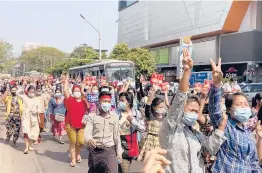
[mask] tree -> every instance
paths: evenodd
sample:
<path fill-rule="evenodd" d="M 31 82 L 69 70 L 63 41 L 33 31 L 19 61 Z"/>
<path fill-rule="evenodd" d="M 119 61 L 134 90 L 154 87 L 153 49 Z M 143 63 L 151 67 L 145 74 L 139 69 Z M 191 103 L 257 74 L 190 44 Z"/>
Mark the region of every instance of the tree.
<path fill-rule="evenodd" d="M 155 59 L 150 53 L 147 49 L 143 48 L 133 48 L 135 49 L 131 49 L 131 50 L 127 57 L 128 57 L 128 59 L 135 63 L 135 66 L 136 74 L 151 74 L 155 71 L 156 67 Z"/>
<path fill-rule="evenodd" d="M 75 59 L 71 58 L 73 59 L 64 59 L 64 60 L 57 63 L 51 68 L 47 69 L 47 73 L 52 74 L 57 76 L 61 76 L 60 75 L 68 72 L 69 68 L 77 66 L 79 66 L 91 63 L 92 61 L 93 60 L 85 59 Z"/>
<path fill-rule="evenodd" d="M 91 47 L 86 44 L 83 44 L 78 47 L 76 47 L 70 55 L 71 58 L 84 59 L 94 60 L 98 60 L 99 58 L 99 53 Z M 102 58 L 106 58 L 106 54 L 102 52 Z"/>
<path fill-rule="evenodd" d="M 155 70 L 156 66 L 155 60 L 154 58 L 147 49 L 143 48 L 139 48 L 129 49 L 127 45 L 123 43 L 115 45 L 110 55 L 110 59 L 124 60 L 128 60 L 134 62 L 135 64 L 136 75 L 140 74 L 140 73 L 144 74 L 144 73 L 148 74 L 152 74 Z"/>
<path fill-rule="evenodd" d="M 23 52 L 21 57 L 20 58 L 20 62 L 24 63 L 25 65 L 25 70 L 27 71 L 31 71 L 33 70 L 45 73 L 46 71 L 46 69 L 53 67 L 56 63 L 62 60 L 66 55 L 65 53 L 55 48 L 51 47 L 40 47 L 27 52 Z"/>
<path fill-rule="evenodd" d="M 14 58 L 12 53 L 13 47 L 10 43 L 4 41 L 0 41 L 0 69 L 4 72 L 9 72 L 12 68 L 13 70 L 13 68 L 16 63 L 15 59 Z"/>
<path fill-rule="evenodd" d="M 128 60 L 128 55 L 130 52 L 130 50 L 127 45 L 128 44 L 122 43 L 115 45 L 110 55 L 110 59 L 124 60 Z"/>

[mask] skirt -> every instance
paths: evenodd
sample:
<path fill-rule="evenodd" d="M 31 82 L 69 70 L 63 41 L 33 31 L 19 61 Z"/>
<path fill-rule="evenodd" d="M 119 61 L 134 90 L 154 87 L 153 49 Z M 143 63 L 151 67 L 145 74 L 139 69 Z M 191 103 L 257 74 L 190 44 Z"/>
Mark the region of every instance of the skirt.
<path fill-rule="evenodd" d="M 146 153 L 147 152 L 160 147 L 159 140 L 159 139 L 158 135 L 153 135 L 149 133 L 145 141 L 141 151 L 137 160 L 140 161 L 142 161 L 143 160 Z"/>
<path fill-rule="evenodd" d="M 55 115 L 51 115 L 50 118 L 51 116 L 52 125 L 52 129 L 53 135 L 57 136 L 61 136 L 66 135 L 65 124 L 65 122 L 60 122 L 55 120 Z"/>

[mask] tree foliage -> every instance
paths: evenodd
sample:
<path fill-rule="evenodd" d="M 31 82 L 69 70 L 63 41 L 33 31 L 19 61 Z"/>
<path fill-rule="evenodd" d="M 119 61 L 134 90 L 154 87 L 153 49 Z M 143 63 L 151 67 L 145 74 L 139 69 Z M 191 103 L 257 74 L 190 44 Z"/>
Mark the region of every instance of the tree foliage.
<path fill-rule="evenodd" d="M 85 65 L 90 63 L 94 61 L 99 59 L 99 53 L 91 47 L 85 44 L 82 44 L 74 49 L 73 51 L 68 57 L 57 63 L 53 67 L 48 69 L 47 72 L 51 74 L 58 75 L 62 74 L 67 72 L 69 68 L 77 66 Z M 106 58 L 106 54 L 104 53 L 102 53 L 102 59 L 104 59 Z"/>
<path fill-rule="evenodd" d="M 53 67 L 48 69 L 47 72 L 47 73 L 52 74 L 57 76 L 61 76 L 59 75 L 64 74 L 68 72 L 68 69 L 72 67 L 84 65 L 92 62 L 92 60 L 86 59 L 64 59 L 64 60 L 57 63 Z"/>
<path fill-rule="evenodd" d="M 21 57 L 20 58 L 20 62 L 25 63 L 25 68 L 26 71 L 30 71 L 34 70 L 40 72 L 46 72 L 46 69 L 53 67 L 56 63 L 62 60 L 66 55 L 65 53 L 55 48 L 51 47 L 39 47 L 39 48 L 31 50 L 32 51 L 23 52 Z"/>
<path fill-rule="evenodd" d="M 0 70 L 1 68 L 2 72 L 6 72 L 7 73 L 11 71 L 14 67 L 16 63 L 16 59 L 14 57 L 12 53 L 13 47 L 10 43 L 4 41 L 0 41 Z"/>
<path fill-rule="evenodd" d="M 98 60 L 99 59 L 99 55 L 98 51 L 94 50 L 92 47 L 85 44 L 83 44 L 75 48 L 71 54 L 70 55 L 71 58 L 84 59 L 94 60 Z M 106 57 L 106 55 L 103 51 L 102 53 L 102 58 L 105 59 Z"/>
<path fill-rule="evenodd" d="M 119 44 L 117 44 L 113 49 L 110 55 L 110 59 L 124 60 L 128 60 L 134 62 L 135 64 L 136 75 L 141 73 L 144 74 L 144 73 L 151 74 L 155 71 L 156 65 L 154 57 L 153 57 L 147 49 L 143 48 L 139 48 L 129 49 L 127 45 L 123 43 Z"/>

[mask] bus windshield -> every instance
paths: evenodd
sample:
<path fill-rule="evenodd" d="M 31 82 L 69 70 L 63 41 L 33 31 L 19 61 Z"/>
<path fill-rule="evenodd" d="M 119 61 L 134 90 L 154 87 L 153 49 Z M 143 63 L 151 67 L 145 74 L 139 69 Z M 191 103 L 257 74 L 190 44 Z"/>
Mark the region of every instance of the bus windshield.
<path fill-rule="evenodd" d="M 131 67 L 120 67 L 112 68 L 110 67 L 106 69 L 107 73 L 106 72 L 108 81 L 121 81 L 128 78 L 129 77 L 133 79 L 134 79 L 133 68 Z"/>

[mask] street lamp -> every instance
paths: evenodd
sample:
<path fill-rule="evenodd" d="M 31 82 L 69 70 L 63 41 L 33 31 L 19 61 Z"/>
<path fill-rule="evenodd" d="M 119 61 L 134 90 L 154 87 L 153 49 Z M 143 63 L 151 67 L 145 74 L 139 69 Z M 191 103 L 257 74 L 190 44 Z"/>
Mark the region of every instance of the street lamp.
<path fill-rule="evenodd" d="M 103 59 L 102 58 L 101 49 L 101 42 L 102 38 L 101 33 L 101 16 L 99 16 L 99 29 L 97 30 L 85 17 L 81 14 L 80 13 L 80 17 L 84 20 L 98 33 L 99 37 L 99 60 Z M 118 18 L 118 20 L 113 23 L 117 23 L 119 20 Z M 104 31 L 108 29 L 107 27 Z"/>

